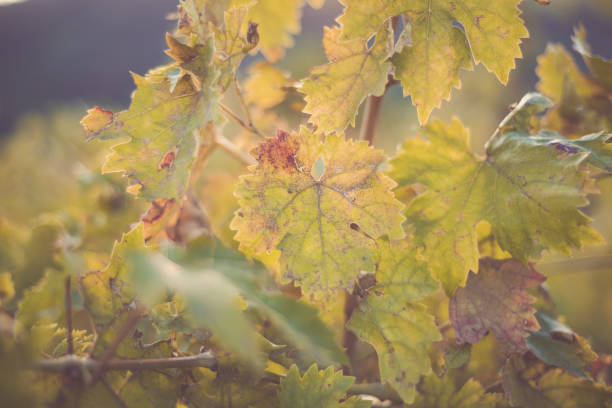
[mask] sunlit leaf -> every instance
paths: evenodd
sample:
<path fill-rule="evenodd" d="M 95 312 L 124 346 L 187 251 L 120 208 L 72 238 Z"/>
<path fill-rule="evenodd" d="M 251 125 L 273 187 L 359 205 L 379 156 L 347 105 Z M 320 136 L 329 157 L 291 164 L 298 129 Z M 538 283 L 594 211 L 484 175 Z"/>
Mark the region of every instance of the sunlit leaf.
<path fill-rule="evenodd" d="M 339 27 L 325 28 L 323 43 L 329 63 L 311 69 L 309 77 L 304 80 L 301 89 L 305 96 L 306 105 L 302 111 L 311 114 L 309 121 L 318 127 L 323 133 L 342 132 L 349 125 L 354 126 L 358 108 L 366 97 L 371 94 L 383 95 L 387 81 L 387 76 L 391 66 L 386 60 L 390 55 L 393 45 L 393 31 L 388 23 L 379 30 L 374 43 L 369 49 L 366 40 L 357 39 L 346 42 L 339 41 L 340 31 Z"/>
<path fill-rule="evenodd" d="M 479 157 L 470 151 L 468 130 L 455 118 L 449 126 L 439 121 L 431 123 L 421 131 L 428 141 L 418 138 L 406 140 L 401 153 L 392 161 L 391 177 L 402 187 L 420 182 L 428 190 L 411 201 L 407 211 L 409 221 L 414 224 L 416 240 L 423 244 L 431 268 L 450 295 L 458 285 L 463 285 L 468 270 L 477 271 L 479 255 L 475 226 L 482 220 L 489 222 L 500 247 L 521 261 L 538 257 L 545 248 L 567 253 L 573 248 L 600 242 L 599 235 L 589 226 L 590 220 L 579 209 L 587 204 L 586 194 L 593 191 L 592 183 L 582 169 L 589 156 L 582 150 L 565 149 L 554 143 L 537 144 L 538 136 L 527 132 L 525 110 L 530 111 L 534 103 L 540 103 L 540 96 L 529 93 L 504 121 L 499 132 L 487 144 L 484 158 Z M 606 150 L 607 146 L 600 145 L 601 150 Z"/>
<path fill-rule="evenodd" d="M 236 190 L 241 206 L 230 226 L 238 232 L 235 237 L 240 243 L 240 249 L 248 255 L 263 255 L 266 251 L 281 250 L 280 267 L 284 281 L 295 280 L 306 294 L 328 295 L 331 290 L 352 287 L 359 271 L 373 271 L 374 239 L 386 233 L 395 238 L 404 236 L 401 225 L 400 205 L 389 191 L 394 183 L 376 170 L 385 161 L 382 152 L 372 149 L 364 142 L 346 141 L 342 135 L 329 135 L 322 143 L 320 137 L 302 127 L 299 134 L 280 133 L 277 138 L 268 140 L 258 146 L 252 153 L 259 163 L 250 169 L 250 174 L 243 177 Z M 311 175 L 313 166 L 319 158 L 325 163 L 325 173 L 318 182 Z"/>

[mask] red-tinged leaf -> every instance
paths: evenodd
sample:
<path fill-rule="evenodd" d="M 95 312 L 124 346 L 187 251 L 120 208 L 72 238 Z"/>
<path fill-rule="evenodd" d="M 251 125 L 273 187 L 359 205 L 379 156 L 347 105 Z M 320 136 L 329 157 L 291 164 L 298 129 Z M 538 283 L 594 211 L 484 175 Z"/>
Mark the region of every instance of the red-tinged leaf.
<path fill-rule="evenodd" d="M 530 287 L 535 287 L 546 279 L 534 269 L 514 259 L 498 260 L 486 258 L 480 260 L 479 274 L 469 273 L 465 287 L 458 288 L 451 298 L 449 306 L 450 319 L 458 342 L 477 343 L 489 330 L 504 343 L 508 352 L 522 352 L 527 350 L 525 339 L 529 330 L 539 330 L 539 325 L 534 315 L 535 310 L 531 306 L 535 299 L 524 290 Z"/>

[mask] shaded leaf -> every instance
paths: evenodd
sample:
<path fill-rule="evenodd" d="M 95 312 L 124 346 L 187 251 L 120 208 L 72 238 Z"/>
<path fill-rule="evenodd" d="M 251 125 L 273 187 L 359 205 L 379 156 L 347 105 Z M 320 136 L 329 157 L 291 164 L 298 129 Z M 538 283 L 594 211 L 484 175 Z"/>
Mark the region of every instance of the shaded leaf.
<path fill-rule="evenodd" d="M 471 353 L 471 343 L 464 343 L 459 345 L 452 345 L 449 349 L 445 351 L 444 358 L 445 363 L 447 367 L 452 369 L 461 367 L 467 363 L 470 359 Z"/>
<path fill-rule="evenodd" d="M 368 290 L 369 294 L 353 313 L 347 325 L 360 339 L 371 344 L 377 352 L 381 381 L 390 383 L 405 402 L 411 402 L 416 395 L 415 387 L 421 375 L 431 373 L 431 365 L 427 351 L 428 343 L 442 339 L 435 324 L 433 316 L 429 315 L 423 305 L 410 302 L 424 297 L 437 289 L 437 284 L 430 276 L 425 263 L 418 259 L 418 255 L 405 240 L 392 245 L 384 240 L 379 240 L 380 257 L 376 274 L 376 285 Z"/>
<path fill-rule="evenodd" d="M 387 81 L 387 76 L 391 66 L 386 60 L 390 56 L 393 46 L 393 34 L 390 24 L 386 24 L 378 33 L 375 41 L 370 49 L 367 45 L 367 41 L 359 39 L 343 42 L 339 40 L 340 32 L 339 27 L 325 28 L 323 44 L 329 63 L 325 65 L 317 66 L 311 69 L 309 77 L 303 80 L 301 90 L 305 95 L 306 105 L 302 111 L 311 114 L 309 121 L 317 126 L 319 130 L 325 133 L 342 132 L 347 126 L 355 124 L 355 117 L 361 104 L 366 97 L 371 94 L 380 96 L 384 93 Z"/>
<path fill-rule="evenodd" d="M 435 375 L 430 374 L 424 378 L 420 388 L 420 392 L 416 398 L 415 403 L 408 406 L 412 408 L 496 408 L 498 402 L 502 399 L 500 394 L 487 393 L 480 383 L 473 379 L 470 379 L 460 387 L 456 387 L 456 382 L 453 376 L 448 374 L 441 378 Z"/>
<path fill-rule="evenodd" d="M 361 400 L 357 397 L 351 397 L 340 403 L 339 401 L 346 398 L 346 392 L 354 381 L 354 377 L 343 376 L 341 371 L 335 372 L 333 367 L 329 367 L 325 370 L 319 371 L 317 365 L 313 364 L 301 377 L 298 369 L 296 365 L 292 365 L 284 379 L 281 379 L 281 386 L 279 396 L 281 404 L 284 408 L 334 408 L 338 407 L 349 408 L 369 408 L 370 402 Z"/>
<path fill-rule="evenodd" d="M 604 74 L 612 71 L 612 62 L 591 54 L 590 48 L 586 41 L 586 32 L 581 28 L 576 30 L 574 39 L 574 48 L 581 53 L 590 72 L 586 74 L 582 72 L 568 51 L 560 44 L 549 44 L 544 54 L 538 57 L 538 65 L 536 70 L 539 80 L 537 87 L 539 91 L 548 96 L 555 102 L 555 107 L 549 111 L 542 120 L 544 127 L 562 132 L 569 137 L 578 137 L 588 133 L 612 130 L 612 103 L 610 97 L 612 93 L 609 77 Z"/>
<path fill-rule="evenodd" d="M 525 365 L 517 355 L 508 360 L 502 372 L 502 380 L 505 393 L 512 406 L 528 408 L 607 408 L 612 407 L 612 388 L 586 380 L 576 378 L 569 374 L 557 369 L 548 372 L 537 380 L 524 376 Z"/>
<path fill-rule="evenodd" d="M 587 378 L 587 366 L 598 358 L 592 350 L 587 340 L 574 333 L 570 328 L 552 318 L 548 315 L 540 312 L 535 314 L 541 327 L 540 331 L 533 331 L 526 340 L 529 350 L 545 363 L 562 368 L 576 375 Z"/>
<path fill-rule="evenodd" d="M 545 278 L 534 269 L 512 259 L 502 260 L 483 258 L 480 262 L 478 274 L 469 273 L 465 287 L 458 288 L 450 299 L 449 308 L 450 320 L 454 329 L 457 342 L 477 343 L 489 330 L 500 340 L 504 343 L 508 353 L 515 352 L 523 352 L 527 350 L 525 339 L 530 331 L 539 329 L 539 325 L 534 315 L 535 311 L 531 306 L 536 300 L 526 292 L 527 288 L 534 287 L 544 282 Z"/>
<path fill-rule="evenodd" d="M 279 137 L 269 139 L 258 146 L 252 153 L 259 163 L 250 169 L 250 174 L 243 176 L 236 189 L 240 206 L 230 227 L 237 231 L 235 239 L 240 242 L 240 250 L 251 256 L 262 256 L 268 251 L 280 249 L 280 269 L 284 281 L 295 280 L 305 294 L 314 294 L 319 297 L 328 296 L 332 290 L 353 287 L 354 279 L 360 271 L 373 271 L 374 248 L 372 239 L 388 233 L 392 237 L 402 237 L 400 205 L 389 190 L 394 185 L 391 180 L 377 171 L 384 159 L 382 152 L 368 147 L 366 142 L 346 141 L 342 135 L 330 135 L 322 143 L 320 137 L 302 127 L 299 134 L 279 133 Z M 325 163 L 325 173 L 318 182 L 311 175 L 312 167 L 319 158 Z"/>
<path fill-rule="evenodd" d="M 145 250 L 143 224 L 141 223 L 127 233 L 123 235 L 121 240 L 114 245 L 108 265 L 103 270 L 90 272 L 80 277 L 80 284 L 85 306 L 96 325 L 100 329 L 110 324 L 120 315 L 131 308 L 136 295 L 134 286 L 129 274 L 129 266 L 126 256 L 130 251 Z"/>
<path fill-rule="evenodd" d="M 569 253 L 570 249 L 600 242 L 601 238 L 589 225 L 590 221 L 579 209 L 587 204 L 586 194 L 593 191 L 593 183 L 582 169 L 589 155 L 581 150 L 560 149 L 554 144 L 539 144 L 534 142 L 541 136 L 531 134 L 525 128 L 529 122 L 525 110 L 531 113 L 532 103 L 540 103 L 541 97 L 529 93 L 512 113 L 503 121 L 499 131 L 487 144 L 484 158 L 480 158 L 470 150 L 468 132 L 456 118 L 448 125 L 438 121 L 432 122 L 421 131 L 428 141 L 418 138 L 407 140 L 398 156 L 391 161 L 392 169 L 389 175 L 403 187 L 417 183 L 424 185 L 428 189 L 410 202 L 407 210 L 408 220 L 414 224 L 416 241 L 423 244 L 431 269 L 450 295 L 458 285 L 463 285 L 468 270 L 477 271 L 479 255 L 476 230 L 477 224 L 485 219 L 490 225 L 500 247 L 522 262 L 537 257 L 546 249 Z M 604 139 L 599 138 L 599 149 L 605 152 Z M 562 136 L 556 138 L 566 143 Z"/>

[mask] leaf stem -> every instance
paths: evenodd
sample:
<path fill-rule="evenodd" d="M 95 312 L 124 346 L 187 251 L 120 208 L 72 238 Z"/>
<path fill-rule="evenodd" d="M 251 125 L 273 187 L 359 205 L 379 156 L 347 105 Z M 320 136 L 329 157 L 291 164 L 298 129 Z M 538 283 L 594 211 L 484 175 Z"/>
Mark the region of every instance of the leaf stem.
<path fill-rule="evenodd" d="M 243 163 L 248 166 L 256 164 L 256 161 L 249 155 L 243 151 L 234 144 L 228 139 L 221 135 L 216 135 L 215 140 L 216 145 L 223 149 L 235 158 Z"/>
<path fill-rule="evenodd" d="M 238 115 L 236 114 L 223 104 L 218 102 L 218 105 L 223 112 L 228 116 L 234 120 L 242 127 L 246 130 L 262 138 L 266 138 L 256 127 L 251 124 L 248 124 L 238 117 Z"/>

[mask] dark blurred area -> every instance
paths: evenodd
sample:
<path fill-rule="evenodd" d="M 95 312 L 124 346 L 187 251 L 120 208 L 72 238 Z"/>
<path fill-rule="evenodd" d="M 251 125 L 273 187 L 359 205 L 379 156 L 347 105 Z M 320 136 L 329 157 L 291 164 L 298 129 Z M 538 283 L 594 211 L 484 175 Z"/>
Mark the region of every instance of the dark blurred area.
<path fill-rule="evenodd" d="M 66 105 L 126 107 L 133 87 L 128 71 L 143 73 L 148 69 L 165 61 L 163 34 L 172 28 L 173 22 L 166 20 L 165 16 L 176 9 L 177 0 L 32 0 L 2 6 L 3 2 L 10 2 L 15 0 L 0 0 L 0 138 L 6 138 L 20 116 L 27 112 L 48 110 L 53 106 Z M 609 0 L 594 0 L 582 1 L 554 0 L 550 6 L 541 6 L 530 0 L 522 2 L 523 15 L 532 37 L 523 44 L 525 58 L 518 63 L 519 71 L 513 71 L 511 85 L 514 92 L 506 92 L 510 98 L 533 88 L 535 81 L 535 56 L 543 52 L 546 42 L 562 42 L 569 45 L 572 27 L 581 22 L 588 28 L 590 41 L 594 49 L 611 57 L 612 29 Z M 303 16 L 303 36 L 297 39 L 295 48 L 288 54 L 291 58 L 310 62 L 294 73 L 299 78 L 313 62 L 311 53 L 319 52 L 322 25 L 330 25 L 342 7 L 334 0 L 329 0 L 323 10 L 314 10 L 305 5 Z M 409 112 L 413 118 L 412 107 L 406 106 L 404 113 Z"/>
<path fill-rule="evenodd" d="M 80 103 L 84 105 L 97 104 L 124 106 L 128 104 L 131 91 L 133 87 L 128 71 L 143 72 L 163 61 L 164 33 L 174 24 L 163 17 L 176 8 L 177 0 L 30 0 L 24 2 L 0 7 L 0 123 L 0 134 L 5 136 L 13 127 L 17 119 L 25 112 L 45 110 L 55 105 Z"/>

